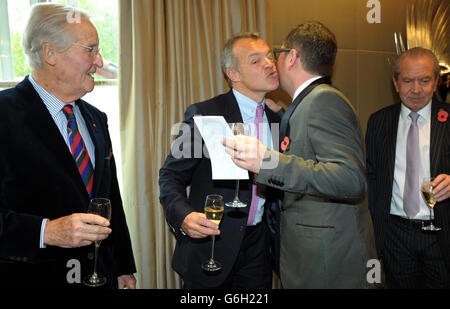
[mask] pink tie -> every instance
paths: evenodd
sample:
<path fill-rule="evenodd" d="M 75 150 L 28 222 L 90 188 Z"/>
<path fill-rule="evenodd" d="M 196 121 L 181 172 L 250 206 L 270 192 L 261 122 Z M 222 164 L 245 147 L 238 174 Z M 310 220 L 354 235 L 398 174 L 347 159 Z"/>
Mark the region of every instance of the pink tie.
<path fill-rule="evenodd" d="M 258 209 L 258 204 L 259 198 L 257 194 L 258 190 L 258 183 L 257 185 L 255 181 L 253 181 L 252 188 L 252 195 L 250 209 L 247 224 L 247 226 L 250 226 L 254 224 L 255 217 Z M 262 134 L 261 129 L 262 131 L 262 127 L 264 111 L 262 104 L 259 104 L 256 110 L 256 117 L 254 121 L 256 131 L 256 135 L 257 139 L 261 141 Z"/>

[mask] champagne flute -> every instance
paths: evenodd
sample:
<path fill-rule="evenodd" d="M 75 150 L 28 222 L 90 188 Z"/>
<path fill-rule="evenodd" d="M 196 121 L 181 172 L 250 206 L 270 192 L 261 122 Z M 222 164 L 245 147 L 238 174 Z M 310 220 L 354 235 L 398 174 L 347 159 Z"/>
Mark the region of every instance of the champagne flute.
<path fill-rule="evenodd" d="M 239 208 L 243 208 L 247 206 L 247 204 L 243 202 L 240 201 L 239 196 L 239 179 L 237 179 L 235 183 L 235 196 L 233 200 L 234 201 L 228 202 L 225 204 L 227 207 Z M 233 123 L 231 128 L 234 135 L 243 135 L 247 132 L 245 132 L 244 123 Z"/>
<path fill-rule="evenodd" d="M 109 220 L 111 219 L 111 204 L 109 199 L 101 198 L 95 198 L 90 201 L 88 213 L 95 214 L 103 217 Z M 95 250 L 94 265 L 94 269 L 93 274 L 89 275 L 83 280 L 83 284 L 92 287 L 98 287 L 104 285 L 107 281 L 106 277 L 97 274 L 97 264 L 98 250 L 102 241 L 95 241 Z"/>
<path fill-rule="evenodd" d="M 429 183 L 434 180 L 434 178 L 426 177 L 424 177 L 422 181 L 421 191 L 423 198 L 425 202 L 429 208 L 430 214 L 430 225 L 422 227 L 422 230 L 427 231 L 439 231 L 442 229 L 441 228 L 434 226 L 432 220 L 432 210 L 436 203 L 436 201 L 433 194 L 433 186 Z"/>
<path fill-rule="evenodd" d="M 220 224 L 221 220 L 223 216 L 224 208 L 223 197 L 220 195 L 208 195 L 206 199 L 205 206 L 205 214 L 207 219 L 212 221 L 216 223 L 216 224 Z M 212 243 L 211 258 L 208 260 L 202 263 L 202 269 L 208 272 L 215 272 L 221 270 L 222 266 L 220 262 L 214 259 L 215 235 L 211 235 L 212 239 Z"/>

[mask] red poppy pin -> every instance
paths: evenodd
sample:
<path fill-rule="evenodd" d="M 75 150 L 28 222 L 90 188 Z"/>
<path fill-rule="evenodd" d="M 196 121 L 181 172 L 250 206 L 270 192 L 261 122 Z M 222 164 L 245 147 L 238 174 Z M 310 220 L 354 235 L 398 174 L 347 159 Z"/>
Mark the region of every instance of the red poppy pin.
<path fill-rule="evenodd" d="M 438 121 L 443 123 L 447 121 L 448 117 L 448 112 L 442 109 L 438 112 Z"/>
<path fill-rule="evenodd" d="M 282 142 L 281 145 L 281 149 L 283 152 L 289 149 L 290 139 L 286 136 Z"/>

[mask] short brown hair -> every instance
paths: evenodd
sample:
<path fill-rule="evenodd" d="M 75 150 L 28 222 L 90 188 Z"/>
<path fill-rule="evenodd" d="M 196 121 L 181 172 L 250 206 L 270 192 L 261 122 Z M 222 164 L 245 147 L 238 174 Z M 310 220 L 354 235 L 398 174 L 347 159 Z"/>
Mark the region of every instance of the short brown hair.
<path fill-rule="evenodd" d="M 337 52 L 337 42 L 334 34 L 326 27 L 322 23 L 315 21 L 301 24 L 292 29 L 290 33 L 287 36 L 283 44 L 285 47 L 295 49 L 299 54 L 304 68 L 307 72 L 324 76 L 331 77 Z"/>

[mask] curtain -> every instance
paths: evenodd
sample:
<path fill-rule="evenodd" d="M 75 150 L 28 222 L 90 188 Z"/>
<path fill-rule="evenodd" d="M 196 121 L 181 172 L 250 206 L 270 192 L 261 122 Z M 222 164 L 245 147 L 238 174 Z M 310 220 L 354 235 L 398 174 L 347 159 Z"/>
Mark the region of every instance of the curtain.
<path fill-rule="evenodd" d="M 123 182 L 123 201 L 137 266 L 138 288 L 182 288 L 181 278 L 171 269 L 171 261 L 175 243 L 175 239 L 165 221 L 164 214 L 159 202 L 158 172 L 165 160 L 176 133 L 174 125 L 182 121 L 185 109 L 191 104 L 207 99 L 227 91 L 228 87 L 221 71 L 220 60 L 221 48 L 229 37 L 234 33 L 245 31 L 259 32 L 267 42 L 271 43 L 270 25 L 265 24 L 271 19 L 266 17 L 268 0 L 119 0 L 120 20 L 120 80 L 119 84 Z"/>

